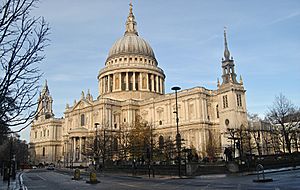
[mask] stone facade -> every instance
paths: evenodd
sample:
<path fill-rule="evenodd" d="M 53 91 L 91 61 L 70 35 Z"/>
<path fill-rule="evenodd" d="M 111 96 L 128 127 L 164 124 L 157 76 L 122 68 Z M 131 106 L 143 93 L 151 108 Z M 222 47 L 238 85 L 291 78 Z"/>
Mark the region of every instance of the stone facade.
<path fill-rule="evenodd" d="M 46 82 L 38 100 L 38 112 L 33 122 L 32 123 L 30 135 L 30 152 L 31 160 L 35 163 L 56 163 L 61 157 L 62 152 L 61 151 L 61 146 L 62 124 L 62 119 L 55 118 L 52 109 L 52 103 L 53 101 L 48 88 L 47 82 Z"/>
<path fill-rule="evenodd" d="M 158 62 L 151 47 L 145 40 L 138 36 L 135 19 L 130 4 L 130 10 L 127 18 L 125 34 L 112 47 L 105 63 L 105 67 L 98 72 L 98 87 L 99 95 L 95 100 L 88 91 L 86 96 L 83 91 L 80 100 L 71 106 L 67 104 L 63 119 L 54 119 L 51 109 L 50 117 L 42 119 L 38 116 L 33 122 L 31 130 L 31 144 L 32 158 L 37 162 L 55 162 L 59 161 L 70 162 L 74 164 L 85 164 L 89 161 L 82 154 L 86 145 L 87 138 L 94 136 L 96 131 L 95 126 L 96 122 L 102 128 L 113 131 L 123 131 L 140 116 L 154 127 L 156 135 L 175 140 L 176 133 L 175 98 L 175 93 L 165 94 L 165 75 L 162 69 L 158 67 Z M 234 61 L 231 57 L 227 46 L 226 31 L 224 31 L 225 46 L 224 57 L 222 61 L 222 82 L 218 82 L 218 88 L 214 90 L 209 90 L 203 87 L 196 87 L 179 91 L 178 96 L 179 131 L 187 147 L 194 147 L 201 156 L 206 156 L 208 144 L 214 144 L 216 153 L 222 154 L 223 150 L 229 143 L 224 135 L 226 128 L 233 128 L 247 125 L 247 119 L 245 95 L 242 79 L 237 81 L 234 66 Z M 47 98 L 50 93 L 42 94 L 40 99 Z M 49 136 L 42 135 L 44 130 L 49 131 Z M 52 98 L 48 103 L 52 105 Z"/>

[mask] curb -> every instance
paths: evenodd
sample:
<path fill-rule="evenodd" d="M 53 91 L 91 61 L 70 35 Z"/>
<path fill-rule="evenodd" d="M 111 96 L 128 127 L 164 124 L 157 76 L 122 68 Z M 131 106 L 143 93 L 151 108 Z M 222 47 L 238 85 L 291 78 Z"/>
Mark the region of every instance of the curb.
<path fill-rule="evenodd" d="M 18 176 L 19 184 L 19 190 L 27 190 L 27 188 L 23 183 L 23 174 L 24 174 L 22 171 L 21 174 L 20 172 Z"/>
<path fill-rule="evenodd" d="M 299 166 L 295 167 L 288 167 L 284 168 L 272 169 L 268 169 L 264 170 L 265 175 L 266 174 L 271 173 L 275 173 L 288 171 L 299 170 L 300 168 Z M 241 174 L 242 176 L 251 175 L 257 175 L 257 171 L 252 171 L 254 172 L 244 172 Z"/>

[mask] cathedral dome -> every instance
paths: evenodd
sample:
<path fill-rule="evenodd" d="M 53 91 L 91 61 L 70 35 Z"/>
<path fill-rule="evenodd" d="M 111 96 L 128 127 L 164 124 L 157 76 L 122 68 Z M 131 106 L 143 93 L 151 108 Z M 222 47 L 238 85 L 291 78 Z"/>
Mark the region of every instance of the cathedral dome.
<path fill-rule="evenodd" d="M 130 3 L 129 15 L 128 15 L 126 23 L 126 29 L 124 35 L 114 43 L 109 52 L 108 57 L 105 63 L 105 67 L 99 71 L 98 78 L 99 96 L 108 98 L 121 100 L 136 99 L 147 99 L 164 94 L 164 85 L 165 75 L 162 69 L 158 67 L 158 63 L 155 57 L 154 52 L 148 42 L 138 35 L 135 19 L 132 9 L 132 3 Z"/>
<path fill-rule="evenodd" d="M 147 42 L 142 38 L 138 35 L 136 24 L 135 17 L 132 10 L 132 4 L 130 4 L 130 9 L 129 14 L 127 18 L 126 25 L 126 30 L 124 36 L 117 40 L 113 45 L 109 52 L 106 64 L 108 63 L 108 65 L 115 60 L 116 60 L 116 58 L 132 56 L 136 56 L 143 59 L 144 58 L 148 60 L 153 60 L 150 62 L 155 62 L 155 66 L 157 64 L 154 53 L 153 49 L 151 47 L 148 42 Z"/>
<path fill-rule="evenodd" d="M 139 55 L 147 56 L 153 58 L 155 58 L 154 52 L 148 42 L 147 42 L 142 38 L 137 35 L 138 34 L 132 33 L 125 33 L 125 34 L 123 37 L 116 41 L 112 47 L 109 52 L 108 59 L 116 56 L 132 54 Z"/>

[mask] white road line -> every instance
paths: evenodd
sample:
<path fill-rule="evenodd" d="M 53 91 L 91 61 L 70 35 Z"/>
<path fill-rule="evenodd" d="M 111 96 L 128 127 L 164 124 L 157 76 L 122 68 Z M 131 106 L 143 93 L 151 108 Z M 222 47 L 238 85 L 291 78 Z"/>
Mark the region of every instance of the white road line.
<path fill-rule="evenodd" d="M 37 176 L 43 180 L 46 181 L 46 179 L 37 174 L 35 175 Z"/>
<path fill-rule="evenodd" d="M 23 174 L 25 173 L 21 173 L 20 177 L 20 181 L 21 185 L 24 190 L 28 190 L 28 189 L 23 183 Z"/>

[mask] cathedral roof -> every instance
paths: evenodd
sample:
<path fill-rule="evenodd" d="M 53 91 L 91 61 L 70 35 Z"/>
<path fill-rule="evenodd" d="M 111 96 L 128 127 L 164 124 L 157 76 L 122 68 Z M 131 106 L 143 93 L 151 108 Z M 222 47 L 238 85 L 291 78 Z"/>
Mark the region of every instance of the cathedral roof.
<path fill-rule="evenodd" d="M 147 56 L 151 57 L 155 60 L 155 56 L 153 51 L 150 45 L 143 38 L 139 37 L 136 27 L 135 17 L 134 16 L 132 10 L 132 5 L 130 2 L 130 9 L 129 14 L 127 18 L 126 25 L 126 30 L 124 36 L 115 42 L 109 52 L 108 59 L 118 56 L 122 55 L 126 55 L 130 54 Z"/>

